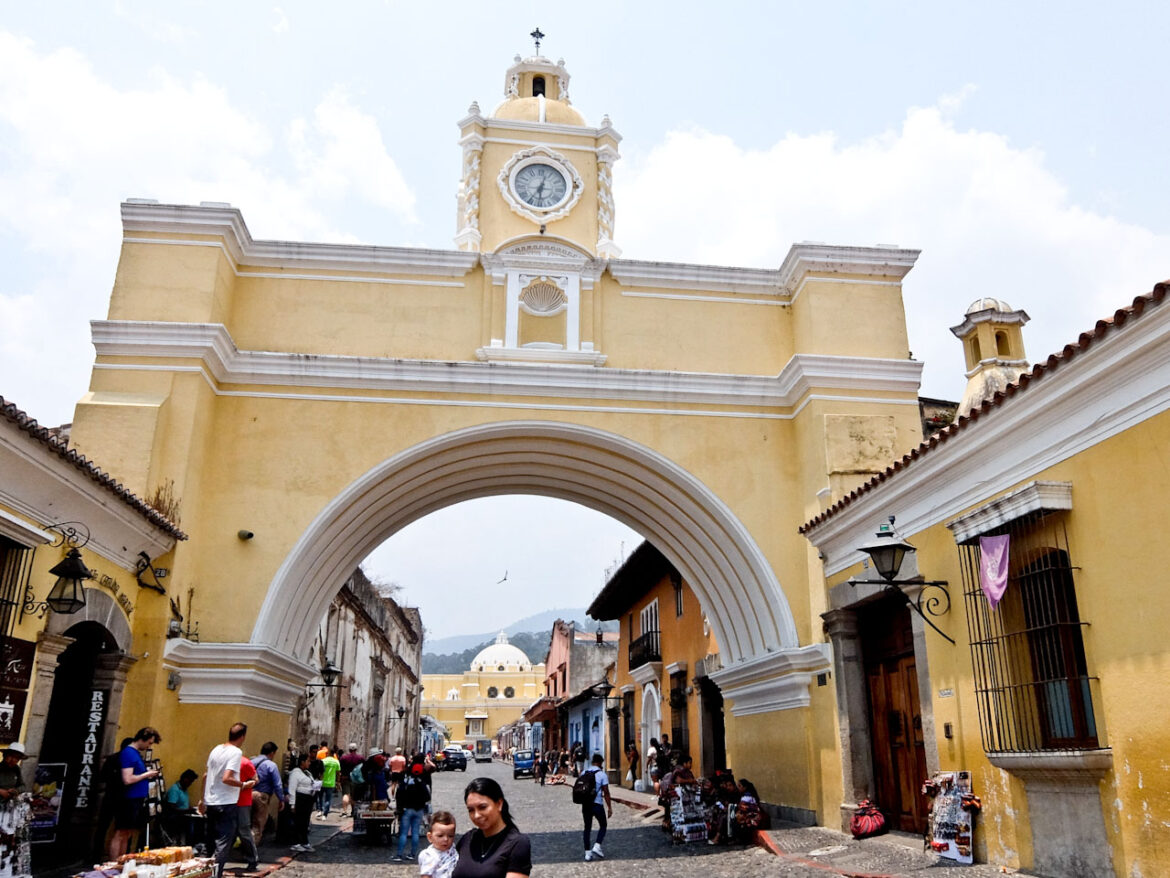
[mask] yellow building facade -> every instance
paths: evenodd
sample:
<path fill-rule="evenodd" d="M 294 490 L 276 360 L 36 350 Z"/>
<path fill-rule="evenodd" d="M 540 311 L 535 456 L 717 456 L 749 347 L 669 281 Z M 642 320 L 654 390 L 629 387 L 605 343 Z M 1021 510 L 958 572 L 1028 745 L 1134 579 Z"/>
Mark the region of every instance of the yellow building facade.
<path fill-rule="evenodd" d="M 722 694 L 708 676 L 721 668 L 719 649 L 701 604 L 678 570 L 650 543 L 642 543 L 610 578 L 589 609 L 590 616 L 619 622 L 619 648 L 614 670 L 614 685 L 622 700 L 622 747 L 634 742 L 643 756 L 650 751 L 652 738 L 660 742 L 664 732 L 670 737 L 671 748 L 693 757 L 695 773 L 711 778 L 716 770 L 727 768 L 726 731 Z M 611 753 L 610 767 L 622 778 L 628 766 L 617 762 L 617 754 Z M 643 759 L 639 778 L 647 790 L 652 785 Z"/>
<path fill-rule="evenodd" d="M 463 674 L 423 674 L 422 679 L 422 712 L 443 724 L 452 743 L 462 745 L 481 738 L 494 739 L 500 729 L 518 720 L 529 705 L 539 696 L 544 675 L 544 663 L 533 664 L 522 650 L 509 642 L 506 633 L 500 632 L 495 641 L 479 652 Z"/>
<path fill-rule="evenodd" d="M 48 843 L 35 845 L 34 864 L 38 869 L 73 860 L 78 851 L 103 844 L 94 834 L 100 794 L 98 771 L 107 754 L 116 751 L 132 703 L 142 695 L 142 677 L 134 673 L 171 629 L 183 627 L 181 612 L 168 601 L 164 587 L 176 544 L 187 538 L 179 526 L 69 447 L 59 432 L 47 430 L 12 403 L 0 398 L 0 705 L 0 745 L 20 741 L 29 755 L 21 764 L 27 789 L 42 767 L 66 792 Z"/>
<path fill-rule="evenodd" d="M 1170 485 L 1165 459 L 1170 440 L 1169 284 L 1160 284 L 988 399 L 980 398 L 965 416 L 802 528 L 823 560 L 828 610 L 823 616 L 832 644 L 846 803 L 882 788 L 882 774 L 898 772 L 896 750 L 921 750 L 928 771 L 968 771 L 982 804 L 973 835 L 976 858 L 1049 876 L 1170 875 L 1170 851 L 1163 836 L 1170 819 L 1170 773 L 1167 768 L 1170 655 L 1160 625 L 1170 614 L 1156 553 Z M 971 380 L 984 381 L 977 365 L 1024 358 L 1019 328 L 1026 316 L 995 300 L 981 300 L 954 330 L 965 346 Z M 874 539 L 874 530 L 892 515 L 898 535 L 916 547 L 894 575 L 925 613 L 917 616 L 878 576 L 874 565 L 861 567 L 858 547 Z M 903 626 L 909 638 L 891 649 L 881 631 Z M 1001 581 L 1007 585 L 998 604 L 987 591 Z M 899 800 L 896 776 L 886 805 Z M 876 716 L 866 706 L 880 701 L 884 711 Z M 899 741 L 900 729 L 917 730 Z"/>
<path fill-rule="evenodd" d="M 255 241 L 238 210 L 220 205 L 179 206 L 133 199 L 122 206 L 124 236 L 107 317 L 92 324 L 96 358 L 89 389 L 76 408 L 72 443 L 142 495 L 170 485 L 182 504 L 187 540 L 174 549 L 168 594 L 192 597 L 200 641 L 165 636 L 165 626 L 142 620 L 143 658 L 132 668 L 119 728 L 199 729 L 166 746 L 177 763 L 198 765 L 234 720 L 248 721 L 255 739 L 284 740 L 292 707 L 319 670 L 311 655 L 316 626 L 345 579 L 370 551 L 407 524 L 449 504 L 492 494 L 535 493 L 578 502 L 631 525 L 663 553 L 688 582 L 718 644 L 722 667 L 710 675 L 727 701 L 727 758 L 757 783 L 764 799 L 820 815 L 835 814 L 843 801 L 833 691 L 812 683 L 832 662 L 819 615 L 827 609 L 817 559 L 796 528 L 920 440 L 917 395 L 921 365 L 909 357 L 901 288 L 917 250 L 796 244 L 777 268 L 722 267 L 619 258 L 612 179 L 621 139 L 607 118 L 590 126 L 572 105 L 565 66 L 537 56 L 518 60 L 504 73 L 505 99 L 489 113 L 474 104 L 460 124 L 462 157 L 452 153 L 452 176 L 461 178 L 454 250 Z"/>

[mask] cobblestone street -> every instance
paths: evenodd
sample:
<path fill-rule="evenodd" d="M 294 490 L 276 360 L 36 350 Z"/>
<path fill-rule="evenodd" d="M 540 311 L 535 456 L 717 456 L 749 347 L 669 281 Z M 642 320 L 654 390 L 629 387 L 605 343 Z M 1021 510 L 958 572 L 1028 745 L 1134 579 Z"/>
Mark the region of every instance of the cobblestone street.
<path fill-rule="evenodd" d="M 579 806 L 573 805 L 568 786 L 547 786 L 543 788 L 528 779 L 513 780 L 510 766 L 498 762 L 468 766 L 468 772 L 443 772 L 435 774 L 433 808 L 450 810 L 457 816 L 459 835 L 471 827 L 462 802 L 463 787 L 476 775 L 492 776 L 502 784 L 518 826 L 531 838 L 535 875 L 600 876 L 712 876 L 774 875 L 779 876 L 825 875 L 823 871 L 812 869 L 788 871 L 779 859 L 759 847 L 716 848 L 703 845 L 673 846 L 668 836 L 658 828 L 657 818 L 642 819 L 643 812 L 616 803 L 605 843 L 606 860 L 584 863 Z M 369 844 L 344 832 L 318 847 L 314 854 L 300 856 L 279 872 L 280 878 L 351 878 L 376 866 L 391 878 L 417 874 L 416 863 L 390 863 L 395 848 Z"/>
<path fill-rule="evenodd" d="M 535 875 L 602 878 L 608 876 L 660 878 L 770 876 L 781 878 L 823 878 L 827 875 L 877 876 L 895 878 L 937 871 L 949 866 L 923 855 L 910 839 L 903 844 L 888 840 L 857 841 L 823 828 L 780 828 L 770 834 L 783 855 L 777 856 L 761 847 L 675 846 L 659 827 L 659 817 L 616 802 L 604 848 L 607 857 L 602 861 L 584 862 L 579 807 L 572 804 L 569 786 L 540 786 L 527 779 L 513 780 L 509 764 L 470 765 L 467 772 L 447 772 L 435 774 L 433 808 L 449 810 L 457 816 L 459 835 L 471 827 L 462 803 L 463 786 L 476 775 L 488 775 L 500 781 L 519 827 L 531 838 Z M 375 867 L 390 878 L 418 874 L 415 862 L 392 863 L 395 847 L 370 843 L 343 831 L 324 842 L 316 839 L 347 825 L 334 819 L 332 825 L 314 824 L 315 854 L 301 855 L 280 870 L 278 878 L 355 878 Z M 977 865 L 962 872 L 970 878 L 1001 874 L 995 867 Z M 266 863 L 287 852 L 266 848 Z"/>

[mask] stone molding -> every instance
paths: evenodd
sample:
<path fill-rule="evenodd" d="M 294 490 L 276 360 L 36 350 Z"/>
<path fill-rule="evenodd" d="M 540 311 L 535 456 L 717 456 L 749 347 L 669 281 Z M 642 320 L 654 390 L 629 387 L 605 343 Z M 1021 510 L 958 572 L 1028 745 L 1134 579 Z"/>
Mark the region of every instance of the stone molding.
<path fill-rule="evenodd" d="M 319 674 L 318 670 L 267 645 L 250 643 L 197 643 L 181 638 L 167 640 L 163 662 L 164 668 L 180 673 L 179 703 L 245 705 L 286 713 L 291 712 L 304 692 L 304 685 Z"/>
<path fill-rule="evenodd" d="M 1036 480 L 997 498 L 945 524 L 953 533 L 956 543 L 963 544 L 1002 525 L 1037 511 L 1072 510 L 1072 482 Z"/>
<path fill-rule="evenodd" d="M 168 205 L 145 199 L 130 199 L 120 206 L 124 232 L 203 235 L 221 238 L 226 252 L 236 268 L 241 264 L 277 268 L 341 269 L 345 270 L 462 277 L 476 265 L 478 254 L 454 250 L 297 242 L 257 241 L 252 238 L 239 209 L 226 205 Z"/>
<path fill-rule="evenodd" d="M 523 349 L 480 348 L 491 364 L 328 355 L 309 358 L 293 353 L 239 350 L 224 324 L 92 320 L 92 338 L 99 357 L 139 357 L 200 360 L 212 379 L 220 383 L 277 386 L 339 387 L 382 391 L 478 393 L 488 395 L 541 396 L 735 406 L 793 407 L 816 388 L 917 395 L 922 364 L 917 361 L 801 354 L 794 356 L 777 376 L 615 369 L 583 370 L 580 365 L 597 365 L 604 355 L 595 351 L 531 351 L 531 359 L 547 360 L 556 353 L 568 362 L 528 362 Z M 117 368 L 135 368 L 131 363 Z"/>
<path fill-rule="evenodd" d="M 114 639 L 118 647 L 127 658 L 131 655 L 133 638 L 131 625 L 125 611 L 115 598 L 99 587 L 86 587 L 86 605 L 75 614 L 65 615 L 50 612 L 44 631 L 48 634 L 63 636 L 66 630 L 79 622 L 88 621 L 101 625 Z"/>
<path fill-rule="evenodd" d="M 973 330 L 978 324 L 991 323 L 1022 326 L 1031 320 L 1029 316 L 1023 309 L 1009 312 L 1005 312 L 992 309 L 987 309 L 966 315 L 963 322 L 949 329 L 957 337 L 961 339 Z"/>
<path fill-rule="evenodd" d="M 796 286 L 805 275 L 814 272 L 857 275 L 864 277 L 879 277 L 900 280 L 913 268 L 921 251 L 892 247 L 864 247 L 802 243 L 791 246 L 777 273 L 779 286 L 790 294 L 795 293 Z"/>
<path fill-rule="evenodd" d="M 630 675 L 637 685 L 642 686 L 652 683 L 656 684 L 660 681 L 663 668 L 663 663 L 660 661 L 655 662 L 647 662 L 631 670 Z"/>
<path fill-rule="evenodd" d="M 5 537 L 27 548 L 48 543 L 54 541 L 54 535 L 30 524 L 0 508 L 0 535 Z"/>
<path fill-rule="evenodd" d="M 1095 784 L 1113 767 L 1112 749 L 1104 748 L 1099 750 L 1041 751 L 1023 753 L 989 752 L 986 757 L 991 764 L 1023 780 L 1030 789 L 1038 785 L 1062 787 Z"/>
<path fill-rule="evenodd" d="M 743 716 L 788 709 L 808 707 L 810 703 L 809 686 L 816 675 L 832 668 L 832 649 L 828 643 L 817 643 L 801 647 L 783 649 L 764 655 L 743 660 L 710 674 L 710 678 L 719 686 L 724 698 L 732 701 L 731 713 L 735 716 Z"/>

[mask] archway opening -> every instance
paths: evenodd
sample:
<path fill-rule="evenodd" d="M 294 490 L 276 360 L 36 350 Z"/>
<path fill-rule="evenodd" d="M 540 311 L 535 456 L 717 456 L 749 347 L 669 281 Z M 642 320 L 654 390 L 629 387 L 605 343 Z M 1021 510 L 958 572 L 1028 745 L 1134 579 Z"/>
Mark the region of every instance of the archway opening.
<path fill-rule="evenodd" d="M 538 496 L 571 502 L 603 514 L 633 530 L 654 546 L 694 591 L 721 657 L 712 679 L 735 704 L 736 711 L 752 713 L 807 705 L 809 674 L 824 665 L 823 651 L 817 646 L 800 647 L 788 602 L 755 540 L 716 493 L 663 454 L 620 435 L 578 425 L 543 421 L 512 421 L 472 427 L 423 442 L 385 461 L 355 480 L 323 508 L 286 557 L 271 584 L 252 634 L 253 646 L 294 658 L 302 668 L 318 667 L 311 650 L 331 599 L 374 548 L 423 518 L 466 501 L 503 496 Z M 503 573 L 497 569 L 480 580 L 491 583 Z M 684 691 L 693 687 L 670 680 L 669 687 Z M 384 699 L 393 706 L 398 698 L 387 692 Z M 662 679 L 660 700 L 669 685 Z"/>
<path fill-rule="evenodd" d="M 73 640 L 58 658 L 35 780 L 41 786 L 64 786 L 56 827 L 43 829 L 43 843 L 34 845 L 34 854 L 39 868 L 73 860 L 81 848 L 98 853 L 105 847 L 103 834 L 109 823 L 93 820 L 93 815 L 98 812 L 99 770 L 103 755 L 115 749 L 118 742 L 105 740 L 108 730 L 107 718 L 110 687 L 103 672 L 111 659 L 121 654 L 117 642 L 109 630 L 95 621 L 82 621 L 66 629 L 64 635 Z"/>

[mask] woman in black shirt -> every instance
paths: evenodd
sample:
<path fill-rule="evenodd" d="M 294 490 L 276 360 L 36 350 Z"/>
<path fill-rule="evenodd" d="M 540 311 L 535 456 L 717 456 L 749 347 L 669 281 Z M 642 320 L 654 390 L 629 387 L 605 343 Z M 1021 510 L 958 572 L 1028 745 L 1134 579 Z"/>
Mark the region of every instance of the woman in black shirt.
<path fill-rule="evenodd" d="M 465 790 L 465 801 L 470 819 L 475 828 L 462 836 L 456 846 L 460 857 L 451 878 L 525 878 L 531 874 L 531 852 L 529 839 L 518 830 L 510 815 L 509 808 L 500 785 L 494 779 L 482 777 L 470 781 Z"/>

